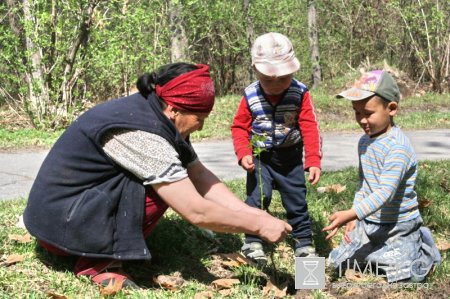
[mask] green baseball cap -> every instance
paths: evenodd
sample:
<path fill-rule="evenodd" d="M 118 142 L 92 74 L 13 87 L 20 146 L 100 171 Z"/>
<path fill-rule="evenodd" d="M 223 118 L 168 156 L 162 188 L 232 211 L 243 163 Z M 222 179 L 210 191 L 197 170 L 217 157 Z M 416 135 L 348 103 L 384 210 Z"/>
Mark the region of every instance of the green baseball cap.
<path fill-rule="evenodd" d="M 352 101 L 357 101 L 366 99 L 372 96 L 377 95 L 387 101 L 393 101 L 398 103 L 400 100 L 400 92 L 397 84 L 391 75 L 387 72 L 383 70 L 375 70 L 363 74 L 361 78 L 356 81 L 353 87 L 340 93 L 335 97 L 340 98 L 344 98 L 348 99 Z"/>

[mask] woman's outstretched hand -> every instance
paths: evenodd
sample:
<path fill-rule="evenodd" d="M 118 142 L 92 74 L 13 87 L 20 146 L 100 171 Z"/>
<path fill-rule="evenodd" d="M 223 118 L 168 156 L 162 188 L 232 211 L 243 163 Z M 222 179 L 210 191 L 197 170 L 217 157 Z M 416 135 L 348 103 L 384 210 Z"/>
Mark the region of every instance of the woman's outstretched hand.
<path fill-rule="evenodd" d="M 329 221 L 329 225 L 323 228 L 322 231 L 331 231 L 326 237 L 325 239 L 328 240 L 334 236 L 337 232 L 340 227 L 349 222 L 358 218 L 354 209 L 350 209 L 348 210 L 340 211 L 336 212 L 333 214 L 328 218 Z"/>
<path fill-rule="evenodd" d="M 292 227 L 286 222 L 272 216 L 267 213 L 263 214 L 258 220 L 260 227 L 258 231 L 258 235 L 265 240 L 271 243 L 279 242 L 285 238 L 287 234 L 292 231 Z"/>

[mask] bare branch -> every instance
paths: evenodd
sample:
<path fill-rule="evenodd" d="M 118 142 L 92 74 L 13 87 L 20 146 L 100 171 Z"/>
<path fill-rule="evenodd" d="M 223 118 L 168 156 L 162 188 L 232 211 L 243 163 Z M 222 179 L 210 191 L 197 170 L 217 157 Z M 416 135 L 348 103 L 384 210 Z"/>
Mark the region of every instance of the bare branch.
<path fill-rule="evenodd" d="M 428 65 L 424 60 L 420 51 L 418 48 L 417 43 L 414 37 L 413 37 L 411 28 L 408 23 L 405 16 L 404 15 L 401 11 L 400 8 L 398 11 L 408 31 L 408 35 L 409 35 L 413 46 L 416 53 L 423 66 L 429 71 L 428 69 Z"/>
<path fill-rule="evenodd" d="M 430 75 L 433 79 L 434 80 L 436 76 L 435 75 L 433 62 L 431 50 L 430 39 L 428 25 L 427 21 L 423 8 L 422 4 L 420 0 L 418 0 L 418 2 L 420 6 L 421 13 L 422 15 L 425 28 L 426 38 L 427 42 L 428 56 L 428 63 L 430 64 L 430 68 L 429 68 L 431 71 Z"/>
<path fill-rule="evenodd" d="M 79 28 L 78 29 L 78 33 L 67 53 L 65 60 L 66 64 L 63 75 L 63 81 L 61 85 L 62 100 L 65 104 L 67 110 L 69 106 L 71 101 L 71 89 L 70 82 L 76 82 L 76 72 L 72 73 L 74 64 L 75 64 L 76 55 L 81 45 L 85 43 L 88 39 L 89 35 L 89 31 L 92 24 L 95 9 L 98 4 L 98 1 L 93 1 L 88 4 L 86 8 L 82 13 L 82 20 Z M 67 77 L 71 74 L 70 78 Z M 75 78 L 75 81 L 72 80 Z"/>

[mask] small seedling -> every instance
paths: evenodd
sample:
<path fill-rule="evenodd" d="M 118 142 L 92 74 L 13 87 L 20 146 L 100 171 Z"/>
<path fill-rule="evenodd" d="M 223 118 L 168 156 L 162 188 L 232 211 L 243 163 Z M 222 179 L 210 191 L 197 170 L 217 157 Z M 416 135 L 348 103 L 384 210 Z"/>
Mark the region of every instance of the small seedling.
<path fill-rule="evenodd" d="M 266 148 L 259 146 L 260 143 L 264 143 L 266 141 L 267 137 L 263 135 L 254 135 L 251 140 L 251 144 L 254 156 L 256 156 L 257 157 L 260 162 L 261 160 L 261 154 L 266 151 Z M 261 170 L 261 163 L 258 163 L 258 174 L 259 178 L 260 200 L 260 208 L 264 210 L 264 199 L 263 184 Z"/>
<path fill-rule="evenodd" d="M 254 135 L 251 140 L 251 144 L 254 156 L 260 161 L 258 164 L 259 190 L 260 188 L 260 207 L 263 211 L 264 209 L 264 196 L 262 176 L 261 165 L 261 154 L 268 150 L 264 147 L 261 147 L 260 144 L 265 142 L 267 140 L 267 136 L 263 135 Z M 273 269 L 274 277 L 275 275 L 274 280 L 277 281 L 277 270 L 274 257 L 274 251 L 275 249 L 273 245 L 270 245 L 268 250 L 270 255 L 271 262 Z"/>

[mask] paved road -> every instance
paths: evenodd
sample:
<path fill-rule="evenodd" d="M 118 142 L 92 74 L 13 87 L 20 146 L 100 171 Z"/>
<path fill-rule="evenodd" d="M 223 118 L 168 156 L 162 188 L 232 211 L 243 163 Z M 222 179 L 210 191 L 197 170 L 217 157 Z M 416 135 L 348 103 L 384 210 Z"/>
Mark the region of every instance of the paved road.
<path fill-rule="evenodd" d="M 23 151 L 7 153 L 0 153 L 0 200 L 9 199 L 13 199 L 27 196 L 39 168 L 48 152 L 43 150 L 38 152 Z M 222 141 L 195 143 L 194 146 L 202 162 L 220 178 L 226 180 L 236 178 L 243 178 L 246 174 L 237 164 L 232 145 L 230 140 Z M 357 166 L 357 155 L 356 157 L 357 144 L 360 134 L 356 133 L 348 133 L 342 134 L 334 133 L 332 134 L 323 134 L 323 155 L 322 166 L 324 170 L 337 170 L 351 166 Z M 405 132 L 410 138 L 416 150 L 419 160 L 429 160 L 450 159 L 450 129 L 441 129 L 439 130 L 407 131 Z"/>

